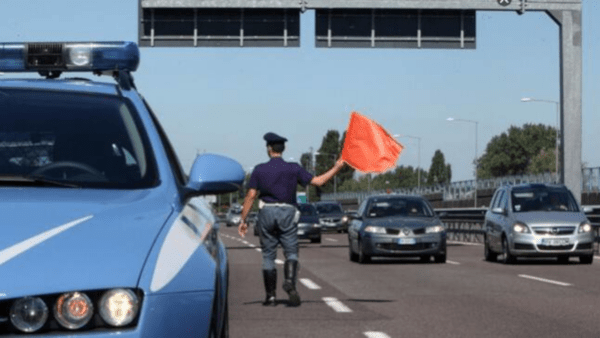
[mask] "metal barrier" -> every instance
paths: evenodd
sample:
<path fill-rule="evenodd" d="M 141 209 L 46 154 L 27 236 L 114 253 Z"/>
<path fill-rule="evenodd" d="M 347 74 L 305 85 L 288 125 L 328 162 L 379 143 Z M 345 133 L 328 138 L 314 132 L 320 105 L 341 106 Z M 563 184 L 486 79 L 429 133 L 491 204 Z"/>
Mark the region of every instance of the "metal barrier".
<path fill-rule="evenodd" d="M 445 226 L 447 233 L 447 239 L 450 241 L 456 241 L 474 243 L 479 243 L 483 244 L 484 240 L 484 229 L 483 229 L 485 214 L 487 208 L 440 208 L 435 210 Z M 594 229 L 596 240 L 595 252 L 598 253 L 600 249 L 600 206 L 590 206 L 593 210 L 586 214 Z"/>

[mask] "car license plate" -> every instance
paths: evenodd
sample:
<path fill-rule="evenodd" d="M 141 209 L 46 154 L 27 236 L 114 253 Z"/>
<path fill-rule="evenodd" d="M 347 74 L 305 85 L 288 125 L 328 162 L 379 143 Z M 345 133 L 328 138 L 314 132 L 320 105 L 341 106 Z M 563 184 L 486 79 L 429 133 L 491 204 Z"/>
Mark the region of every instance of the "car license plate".
<path fill-rule="evenodd" d="M 553 246 L 563 246 L 571 244 L 568 238 L 563 238 L 553 239 L 546 238 L 542 239 L 542 245 Z"/>
<path fill-rule="evenodd" d="M 416 244 L 416 240 L 413 238 L 402 238 L 398 239 L 398 244 L 403 245 L 412 245 Z"/>
<path fill-rule="evenodd" d="M 304 231 L 302 230 L 298 230 L 297 234 L 299 235 L 303 235 L 304 233 Z"/>

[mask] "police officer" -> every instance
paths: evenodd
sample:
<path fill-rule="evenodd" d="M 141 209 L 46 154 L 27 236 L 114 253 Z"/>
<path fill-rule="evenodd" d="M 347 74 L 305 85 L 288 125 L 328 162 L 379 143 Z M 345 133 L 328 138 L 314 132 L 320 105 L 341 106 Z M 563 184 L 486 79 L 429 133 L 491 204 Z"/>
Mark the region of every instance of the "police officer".
<path fill-rule="evenodd" d="M 283 289 L 289 294 L 289 306 L 299 306 L 301 301 L 295 286 L 297 277 L 298 265 L 298 248 L 297 225 L 299 214 L 296 208 L 296 189 L 298 184 L 305 186 L 309 184 L 316 186 L 322 186 L 343 168 L 345 162 L 341 159 L 336 162 L 333 167 L 323 174 L 315 177 L 298 164 L 285 162 L 282 157 L 287 139 L 274 133 L 270 132 L 264 135 L 270 160 L 256 166 L 251 175 L 248 187 L 248 191 L 244 201 L 240 224 L 238 230 L 240 236 L 244 237 L 248 228 L 246 218 L 256 198 L 259 197 L 259 209 L 257 224 L 259 230 L 262 248 L 263 260 L 262 265 L 266 299 L 263 305 L 276 305 L 275 299 L 276 295 L 277 275 L 275 264 L 278 243 L 282 245 L 285 257 Z"/>

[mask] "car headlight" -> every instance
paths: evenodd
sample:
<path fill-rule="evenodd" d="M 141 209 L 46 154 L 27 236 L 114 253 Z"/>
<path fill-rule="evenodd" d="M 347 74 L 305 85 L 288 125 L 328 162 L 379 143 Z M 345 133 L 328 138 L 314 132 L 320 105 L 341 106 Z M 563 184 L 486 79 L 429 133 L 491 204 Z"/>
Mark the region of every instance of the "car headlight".
<path fill-rule="evenodd" d="M 321 224 L 319 223 L 314 223 L 313 222 L 312 227 L 316 228 L 320 228 L 321 226 Z"/>
<path fill-rule="evenodd" d="M 581 233 L 588 233 L 592 231 L 592 227 L 590 223 L 585 222 L 581 224 L 580 224 L 578 232 Z"/>
<path fill-rule="evenodd" d="M 432 226 L 426 227 L 426 233 L 439 233 L 444 231 L 446 229 L 441 225 L 435 225 L 437 226 Z"/>
<path fill-rule="evenodd" d="M 78 292 L 64 293 L 56 301 L 54 309 L 54 315 L 56 319 L 63 327 L 74 330 L 82 327 L 89 322 L 93 315 L 93 304 L 86 294 Z"/>
<path fill-rule="evenodd" d="M 48 307 L 42 299 L 37 297 L 25 297 L 14 302 L 10 310 L 10 319 L 13 325 L 22 332 L 34 332 L 40 329 L 45 323 L 48 317 Z"/>
<path fill-rule="evenodd" d="M 118 327 L 127 325 L 133 321 L 137 315 L 139 308 L 139 300 L 135 293 L 130 290 L 124 289 L 115 289 L 106 292 L 101 298 L 100 303 L 100 314 L 103 320 L 112 326 Z"/>
<path fill-rule="evenodd" d="M 347 223 L 349 221 L 349 217 L 347 216 L 343 216 L 341 220 L 343 224 L 344 223 Z"/>
<path fill-rule="evenodd" d="M 373 233 L 385 234 L 386 232 L 386 228 L 378 226 L 367 226 L 364 231 L 366 232 Z"/>
<path fill-rule="evenodd" d="M 530 231 L 528 227 L 525 224 L 521 223 L 515 223 L 512 228 L 514 232 L 519 233 L 530 233 Z"/>

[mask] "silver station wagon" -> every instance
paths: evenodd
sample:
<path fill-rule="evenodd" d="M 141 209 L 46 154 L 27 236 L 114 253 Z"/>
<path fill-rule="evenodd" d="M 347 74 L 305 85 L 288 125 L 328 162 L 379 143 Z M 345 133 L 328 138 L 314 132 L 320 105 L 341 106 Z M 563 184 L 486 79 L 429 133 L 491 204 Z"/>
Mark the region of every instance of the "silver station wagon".
<path fill-rule="evenodd" d="M 577 256 L 582 264 L 591 264 L 593 260 L 593 248 L 594 236 L 592 226 L 570 191 L 563 185 L 528 184 L 524 185 L 507 186 L 497 189 L 485 217 L 484 225 L 485 233 L 485 244 L 484 253 L 486 261 L 496 261 L 499 254 L 505 264 L 515 263 L 517 257 L 557 257 L 560 263 L 567 263 L 570 256 Z"/>

